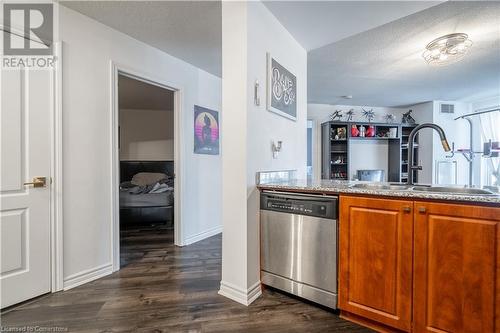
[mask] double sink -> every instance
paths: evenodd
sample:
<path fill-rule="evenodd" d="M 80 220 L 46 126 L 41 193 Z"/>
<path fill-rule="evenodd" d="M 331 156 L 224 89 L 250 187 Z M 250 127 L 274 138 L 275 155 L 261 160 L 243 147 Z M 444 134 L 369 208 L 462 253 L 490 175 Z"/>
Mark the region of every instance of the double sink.
<path fill-rule="evenodd" d="M 444 194 L 463 195 L 498 195 L 500 194 L 484 189 L 465 187 L 458 187 L 436 186 L 413 185 L 401 184 L 383 184 L 363 183 L 358 184 L 354 184 L 348 187 L 356 189 L 375 190 L 400 191 L 413 191 L 417 192 L 438 193 Z"/>

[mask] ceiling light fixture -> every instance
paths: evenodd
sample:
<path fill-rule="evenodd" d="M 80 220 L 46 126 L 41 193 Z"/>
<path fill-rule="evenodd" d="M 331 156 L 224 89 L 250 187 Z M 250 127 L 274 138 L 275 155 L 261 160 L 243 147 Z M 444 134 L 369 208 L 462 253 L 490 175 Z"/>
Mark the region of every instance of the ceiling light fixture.
<path fill-rule="evenodd" d="M 456 61 L 462 58 L 467 53 L 468 49 L 472 46 L 472 42 L 465 33 L 455 33 L 451 34 L 445 35 L 434 40 L 427 44 L 426 49 L 422 55 L 426 62 L 431 65 L 445 65 Z"/>

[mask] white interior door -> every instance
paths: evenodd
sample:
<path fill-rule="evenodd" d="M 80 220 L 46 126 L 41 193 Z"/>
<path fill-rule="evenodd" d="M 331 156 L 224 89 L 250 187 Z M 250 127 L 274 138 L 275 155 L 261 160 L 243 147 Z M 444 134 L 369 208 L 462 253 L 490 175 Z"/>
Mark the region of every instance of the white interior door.
<path fill-rule="evenodd" d="M 0 290 L 1 308 L 50 292 L 51 284 L 50 253 L 50 203 L 51 117 L 53 105 L 53 73 L 49 70 L 5 70 L 1 69 L 1 107 L 0 111 L 1 137 L 0 223 L 1 243 L 0 249 L 1 255 Z M 32 181 L 34 177 L 46 177 L 48 183 L 42 187 L 26 184 Z"/>

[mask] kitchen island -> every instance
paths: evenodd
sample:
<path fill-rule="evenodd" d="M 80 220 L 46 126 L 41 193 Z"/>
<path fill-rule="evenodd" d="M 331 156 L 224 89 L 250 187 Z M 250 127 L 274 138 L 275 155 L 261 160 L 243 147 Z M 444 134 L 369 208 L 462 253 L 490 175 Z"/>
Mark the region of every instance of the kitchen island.
<path fill-rule="evenodd" d="M 286 182 L 263 184 L 258 187 L 263 191 L 326 194 L 339 196 L 338 306 L 343 317 L 381 332 L 500 332 L 500 196 L 485 191 L 455 188 L 445 192 L 446 188 L 425 189 L 421 187 L 414 188 L 401 184 L 365 183 L 341 181 L 323 181 L 317 182 L 290 181 Z M 468 192 L 458 194 L 451 191 Z"/>

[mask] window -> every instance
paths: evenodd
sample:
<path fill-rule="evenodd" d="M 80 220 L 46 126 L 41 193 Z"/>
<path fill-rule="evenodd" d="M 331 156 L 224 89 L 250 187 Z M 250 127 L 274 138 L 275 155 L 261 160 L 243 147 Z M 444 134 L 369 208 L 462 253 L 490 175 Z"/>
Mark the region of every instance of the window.
<path fill-rule="evenodd" d="M 312 144 L 313 138 L 313 121 L 309 120 L 307 122 L 307 178 L 308 180 L 312 179 L 313 173 L 313 169 L 312 162 L 313 154 L 312 150 L 313 142 Z"/>
<path fill-rule="evenodd" d="M 498 106 L 498 111 L 483 114 L 479 116 L 481 125 L 482 137 L 482 142 L 485 143 L 490 141 L 495 142 L 500 142 L 500 106 Z M 499 166 L 500 162 L 500 157 L 494 157 L 490 158 L 486 158 L 483 165 L 484 175 L 483 181 L 485 185 L 491 185 L 500 186 L 500 170 Z"/>

